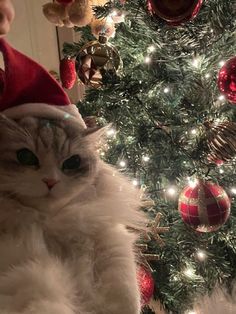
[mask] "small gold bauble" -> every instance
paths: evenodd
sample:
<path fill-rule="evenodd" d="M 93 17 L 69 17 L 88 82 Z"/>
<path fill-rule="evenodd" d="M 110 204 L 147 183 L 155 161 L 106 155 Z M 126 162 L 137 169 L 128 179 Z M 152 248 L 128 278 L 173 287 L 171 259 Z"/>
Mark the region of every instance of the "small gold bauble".
<path fill-rule="evenodd" d="M 117 49 L 111 44 L 107 42 L 107 36 L 100 35 L 98 40 L 89 42 L 82 47 L 77 57 L 77 74 L 81 81 L 86 85 L 94 87 L 100 87 L 102 84 L 102 80 L 104 75 L 108 72 L 115 76 L 122 67 L 122 63 Z"/>

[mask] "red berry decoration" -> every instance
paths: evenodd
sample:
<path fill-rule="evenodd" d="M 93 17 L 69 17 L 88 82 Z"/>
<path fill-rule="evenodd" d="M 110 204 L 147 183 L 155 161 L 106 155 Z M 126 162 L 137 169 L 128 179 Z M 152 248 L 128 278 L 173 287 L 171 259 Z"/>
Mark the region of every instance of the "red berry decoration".
<path fill-rule="evenodd" d="M 142 306 L 147 305 L 150 301 L 153 295 L 154 291 L 154 280 L 150 272 L 145 269 L 146 268 L 140 267 L 139 266 L 137 273 L 138 282 L 141 295 L 141 304 Z"/>
<path fill-rule="evenodd" d="M 236 103 L 236 57 L 232 58 L 226 62 L 220 70 L 218 78 L 218 85 L 220 90 L 230 102 Z"/>
<path fill-rule="evenodd" d="M 229 217 L 230 213 L 230 207 L 231 203 L 228 196 L 222 187 L 209 181 L 205 181 L 199 180 L 194 187 L 189 186 L 185 187 L 181 194 L 179 198 L 179 203 L 178 207 L 183 221 L 189 225 L 197 231 L 202 232 L 210 232 L 215 231 L 221 227 L 225 223 Z"/>
<path fill-rule="evenodd" d="M 196 17 L 202 5 L 203 1 L 204 0 L 148 0 L 148 9 L 151 13 L 152 14 L 156 15 L 166 21 L 170 24 L 174 26 L 176 26 L 188 21 Z"/>
<path fill-rule="evenodd" d="M 74 86 L 76 79 L 75 61 L 76 60 L 72 59 L 65 58 L 61 60 L 60 65 L 60 75 L 63 88 L 70 89 Z"/>

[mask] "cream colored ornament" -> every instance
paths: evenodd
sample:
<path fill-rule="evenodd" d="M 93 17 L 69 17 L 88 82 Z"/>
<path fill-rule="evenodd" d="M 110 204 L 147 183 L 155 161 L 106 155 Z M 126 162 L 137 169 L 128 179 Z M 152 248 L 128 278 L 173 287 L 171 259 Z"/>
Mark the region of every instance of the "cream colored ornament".
<path fill-rule="evenodd" d="M 75 0 L 71 3 L 65 5 L 58 3 L 48 3 L 43 6 L 43 12 L 46 18 L 52 23 L 60 27 L 64 26 L 70 28 L 75 26 L 82 27 L 88 25 L 91 21 L 93 17 L 93 13 L 92 8 L 93 4 L 91 0 Z"/>
<path fill-rule="evenodd" d="M 88 25 L 91 21 L 93 17 L 92 4 L 93 6 L 92 1 L 88 0 L 76 0 L 72 5 L 68 7 L 68 13 L 70 20 L 75 26 L 79 26 L 80 27 Z"/>
<path fill-rule="evenodd" d="M 49 21 L 57 26 L 62 27 L 66 27 L 70 28 L 75 26 L 82 27 L 88 25 L 96 19 L 93 13 L 93 6 L 102 6 L 107 3 L 107 0 L 75 0 L 70 3 L 64 4 L 55 2 L 51 3 L 52 2 L 48 3 L 43 6 L 43 12 L 45 16 Z"/>
<path fill-rule="evenodd" d="M 96 19 L 94 18 L 90 24 L 92 34 L 97 38 L 99 38 L 99 35 L 102 34 L 106 36 L 107 38 L 114 37 L 115 35 L 115 25 L 113 21 L 109 16 L 108 18 L 102 19 Z"/>

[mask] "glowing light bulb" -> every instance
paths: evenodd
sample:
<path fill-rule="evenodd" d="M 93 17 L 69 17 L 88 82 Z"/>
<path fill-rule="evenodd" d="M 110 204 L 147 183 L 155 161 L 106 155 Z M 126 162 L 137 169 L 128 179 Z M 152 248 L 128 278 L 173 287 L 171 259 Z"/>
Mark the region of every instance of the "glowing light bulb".
<path fill-rule="evenodd" d="M 100 154 L 101 156 L 105 156 L 105 152 L 102 151 Z"/>
<path fill-rule="evenodd" d="M 148 162 L 150 159 L 150 157 L 148 156 L 143 156 L 142 158 L 144 162 Z"/>
<path fill-rule="evenodd" d="M 236 188 L 234 187 L 232 187 L 231 190 L 232 193 L 235 194 L 236 194 Z"/>
<path fill-rule="evenodd" d="M 115 136 L 116 132 L 116 130 L 112 128 L 107 131 L 107 136 L 111 137 L 114 136 Z"/>
<path fill-rule="evenodd" d="M 177 193 L 177 192 L 176 188 L 172 187 L 168 188 L 166 192 L 167 192 L 168 195 L 173 196 Z"/>
<path fill-rule="evenodd" d="M 189 267 L 190 268 L 186 268 L 183 272 L 186 277 L 193 278 L 195 274 L 195 272 L 193 268 Z"/>
<path fill-rule="evenodd" d="M 197 257 L 199 261 L 203 261 L 206 260 L 207 256 L 206 252 L 205 252 L 202 250 L 198 250 L 196 254 L 196 258 Z"/>
<path fill-rule="evenodd" d="M 138 180 L 136 179 L 135 178 L 132 182 L 134 186 L 138 186 Z"/>
<path fill-rule="evenodd" d="M 147 51 L 151 53 L 155 51 L 156 49 L 154 45 L 152 45 L 148 47 Z"/>
<path fill-rule="evenodd" d="M 191 188 L 195 188 L 198 183 L 198 180 L 195 178 L 188 177 L 188 179 L 187 177 L 188 183 Z"/>
<path fill-rule="evenodd" d="M 167 87 L 165 88 L 164 89 L 164 93 L 169 93 L 170 89 Z"/>
<path fill-rule="evenodd" d="M 223 66 L 225 63 L 224 59 L 223 61 L 222 59 L 219 63 L 220 66 Z"/>
<path fill-rule="evenodd" d="M 225 173 L 224 172 L 224 171 L 221 167 L 219 170 L 220 175 L 221 174 Z"/>
<path fill-rule="evenodd" d="M 200 66 L 200 62 L 201 62 L 200 58 L 195 58 L 194 60 L 193 58 L 192 65 L 196 68 L 198 68 Z"/>
<path fill-rule="evenodd" d="M 225 100 L 225 96 L 224 95 L 221 95 L 217 98 L 221 101 L 224 101 Z"/>
<path fill-rule="evenodd" d="M 208 73 L 206 75 L 205 73 L 205 78 L 208 78 L 206 79 L 210 78 L 211 75 Z"/>
<path fill-rule="evenodd" d="M 197 129 L 192 129 L 191 132 L 191 134 L 196 135 L 197 133 Z"/>
<path fill-rule="evenodd" d="M 148 56 L 147 55 L 144 59 L 144 61 L 147 65 L 148 64 L 151 62 L 151 58 Z"/>
<path fill-rule="evenodd" d="M 122 160 L 122 161 L 119 162 L 119 164 L 122 168 L 126 167 L 126 162 Z"/>

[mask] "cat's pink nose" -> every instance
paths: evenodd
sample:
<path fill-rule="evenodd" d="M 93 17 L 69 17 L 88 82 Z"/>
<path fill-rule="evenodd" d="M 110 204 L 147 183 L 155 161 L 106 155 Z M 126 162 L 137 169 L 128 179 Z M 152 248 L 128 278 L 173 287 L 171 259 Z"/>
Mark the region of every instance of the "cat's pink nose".
<path fill-rule="evenodd" d="M 49 190 L 51 190 L 59 181 L 54 179 L 44 178 L 42 181 L 47 185 Z"/>

